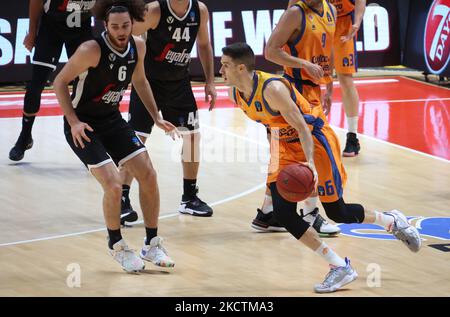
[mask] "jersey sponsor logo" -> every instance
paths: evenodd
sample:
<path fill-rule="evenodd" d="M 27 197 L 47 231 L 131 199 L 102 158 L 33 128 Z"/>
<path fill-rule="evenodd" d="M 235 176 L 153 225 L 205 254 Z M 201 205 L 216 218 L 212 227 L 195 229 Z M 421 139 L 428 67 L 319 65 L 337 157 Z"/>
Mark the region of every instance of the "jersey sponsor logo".
<path fill-rule="evenodd" d="M 431 6 L 427 17 L 424 34 L 424 52 L 426 64 L 430 72 L 434 74 L 440 74 L 447 66 L 450 60 L 450 0 L 435 0 Z"/>
<path fill-rule="evenodd" d="M 111 104 L 109 103 L 115 104 L 119 103 L 126 91 L 127 90 L 123 87 L 120 91 L 116 91 L 112 90 L 116 85 L 117 84 L 108 84 L 103 90 L 101 94 L 93 99 L 94 102 L 99 102 L 101 101 L 106 104 Z"/>
<path fill-rule="evenodd" d="M 185 49 L 181 52 L 175 52 L 170 49 L 175 48 L 175 44 L 171 43 L 168 43 L 163 50 L 160 56 L 156 57 L 155 61 L 161 62 L 166 61 L 169 63 L 182 66 L 186 65 L 190 62 L 191 58 L 191 56 L 189 52 Z"/>
<path fill-rule="evenodd" d="M 319 65 L 323 68 L 325 75 L 329 75 L 331 71 L 330 63 L 330 59 L 328 56 L 322 55 L 317 55 L 319 56 L 314 56 L 311 58 L 311 62 Z"/>
<path fill-rule="evenodd" d="M 427 237 L 442 240 L 450 240 L 450 217 L 407 217 L 410 222 L 417 228 L 422 237 L 426 239 Z M 383 240 L 393 240 L 397 239 L 393 235 L 386 232 L 385 229 L 380 226 L 373 224 L 337 224 L 341 229 L 341 234 L 361 238 Z"/>
<path fill-rule="evenodd" d="M 121 91 L 113 91 L 111 90 L 102 96 L 101 100 L 106 104 L 118 104 L 122 98 L 126 91 L 126 89 L 122 89 Z"/>

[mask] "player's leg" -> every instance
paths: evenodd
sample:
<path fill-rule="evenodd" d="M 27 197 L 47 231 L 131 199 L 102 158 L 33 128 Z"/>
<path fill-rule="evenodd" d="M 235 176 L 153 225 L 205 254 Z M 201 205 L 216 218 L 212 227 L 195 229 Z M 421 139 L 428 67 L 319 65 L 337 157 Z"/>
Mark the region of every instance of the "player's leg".
<path fill-rule="evenodd" d="M 328 217 L 338 223 L 366 223 L 375 224 L 383 227 L 388 232 L 393 234 L 397 239 L 401 241 L 413 252 L 418 252 L 421 247 L 421 238 L 417 229 L 409 223 L 406 217 L 402 212 L 395 210 L 385 212 L 373 211 L 365 209 L 361 204 L 349 204 L 344 202 L 343 198 L 340 198 L 339 200 L 322 204 Z"/>
<path fill-rule="evenodd" d="M 43 19 L 40 26 L 38 35 L 35 44 L 35 53 L 33 58 L 32 75 L 31 81 L 27 85 L 24 101 L 22 124 L 22 128 L 19 136 L 14 146 L 9 153 L 9 158 L 14 161 L 19 161 L 23 159 L 25 151 L 29 149 L 33 146 L 32 129 L 36 116 L 40 108 L 41 94 L 50 75 L 56 68 L 62 48 L 62 41 L 51 29 Z"/>
<path fill-rule="evenodd" d="M 357 136 L 359 109 L 359 98 L 357 90 L 353 80 L 353 75 L 357 70 L 357 61 L 356 38 L 343 43 L 340 38 L 348 33 L 352 26 L 352 16 L 349 15 L 344 17 L 340 17 L 337 23 L 334 44 L 334 63 L 341 89 L 342 99 L 347 120 L 348 130 L 346 144 L 343 152 L 343 156 L 352 157 L 358 155 L 360 148 L 359 141 Z"/>
<path fill-rule="evenodd" d="M 129 113 L 128 123 L 136 132 L 142 143 L 145 143 L 151 132 L 154 122 L 138 95 L 134 87 L 132 87 L 130 96 Z M 120 171 L 123 179 L 121 205 L 121 214 L 122 224 L 135 221 L 138 219 L 138 215 L 131 205 L 131 201 L 129 197 L 132 182 L 134 177 L 132 173 L 129 172 L 125 166 L 120 169 Z"/>
<path fill-rule="evenodd" d="M 156 173 L 152 165 L 151 161 L 146 151 L 141 153 L 137 156 L 124 163 L 129 172 L 133 175 L 139 184 L 139 195 L 140 203 L 144 219 L 144 223 L 146 231 L 146 237 L 140 255 L 142 259 L 149 261 L 156 265 L 164 267 L 172 267 L 176 264 L 168 255 L 167 251 L 162 245 L 163 239 L 157 235 L 158 227 L 158 220 L 160 208 L 160 199 Z"/>
<path fill-rule="evenodd" d="M 144 268 L 144 264 L 140 258 L 129 248 L 122 237 L 120 229 L 120 205 L 121 183 L 121 178 L 116 166 L 107 153 L 106 150 L 96 134 L 89 131 L 85 131 L 92 142 L 85 142 L 85 148 L 74 146 L 69 124 L 65 120 L 64 130 L 67 142 L 75 153 L 88 168 L 101 185 L 103 190 L 103 211 L 109 239 L 108 242 L 109 252 L 125 271 L 130 272 L 138 271 Z"/>
<path fill-rule="evenodd" d="M 319 200 L 317 196 L 311 196 L 303 202 L 304 208 L 300 209 L 300 213 L 305 221 L 307 221 L 320 235 L 327 236 L 334 236 L 340 233 L 340 228 L 337 226 L 329 223 L 319 214 L 318 201 Z M 278 223 L 273 215 L 273 205 L 270 190 L 266 190 L 266 194 L 262 208 L 257 210 L 257 215 L 252 223 L 252 227 L 257 230 L 265 232 L 276 232 L 285 231 L 285 229 L 282 225 Z M 295 157 L 291 158 L 291 164 L 300 161 L 306 161 L 304 154 L 299 145 L 295 143 L 289 151 L 290 152 L 295 153 Z M 278 154 L 272 153 L 271 156 L 271 165 L 274 164 L 272 160 Z M 277 169 L 279 166 L 272 166 L 271 168 Z M 269 141 L 272 147 L 272 143 L 269 136 L 268 137 Z"/>
<path fill-rule="evenodd" d="M 174 267 L 174 262 L 167 254 L 167 252 L 162 245 L 162 238 L 157 235 L 158 227 L 158 220 L 160 209 L 160 198 L 156 172 L 153 167 L 146 149 L 144 145 L 138 138 L 132 128 L 122 119 L 120 124 L 115 132 L 111 133 L 104 137 L 105 146 L 119 166 L 124 166 L 127 171 L 136 179 L 139 185 L 139 198 L 146 231 L 146 237 L 144 241 L 144 246 L 140 254 L 141 258 L 162 267 Z"/>
<path fill-rule="evenodd" d="M 309 226 L 309 225 L 296 211 L 296 203 L 289 202 L 282 198 L 277 189 L 275 182 L 269 184 L 272 195 L 274 210 L 274 214 L 277 220 L 298 240 L 325 260 L 330 266 L 330 271 L 327 275 L 322 283 L 315 285 L 314 290 L 319 293 L 324 293 L 333 292 L 356 279 L 357 274 L 350 264 L 350 261 L 341 257 L 336 253 L 324 242 L 320 238 L 315 230 Z"/>
<path fill-rule="evenodd" d="M 159 85 L 165 84 L 164 94 L 164 101 L 161 107 L 163 118 L 176 126 L 183 137 L 183 143 L 181 159 L 183 171 L 183 193 L 180 205 L 178 211 L 183 214 L 187 214 L 195 216 L 206 217 L 212 216 L 213 210 L 209 205 L 198 197 L 198 192 L 197 179 L 200 163 L 200 137 L 198 111 L 197 104 L 194 96 L 189 78 L 185 78 L 178 81 L 168 82 L 160 82 Z"/>
<path fill-rule="evenodd" d="M 328 218 L 338 223 L 373 223 L 385 227 L 388 232 L 392 232 L 395 237 L 405 243 L 411 251 L 416 252 L 420 249 L 421 243 L 420 236 L 416 228 L 410 225 L 404 215 L 400 212 L 395 210 L 390 212 L 384 213 L 366 210 L 362 205 L 356 204 L 346 204 L 343 199 L 343 190 L 346 180 L 346 173 L 340 157 L 340 149 L 338 140 L 336 135 L 329 126 L 326 126 L 317 133 L 314 138 L 319 141 L 322 146 L 316 146 L 314 152 L 315 158 L 315 162 L 319 177 L 318 193 Z"/>

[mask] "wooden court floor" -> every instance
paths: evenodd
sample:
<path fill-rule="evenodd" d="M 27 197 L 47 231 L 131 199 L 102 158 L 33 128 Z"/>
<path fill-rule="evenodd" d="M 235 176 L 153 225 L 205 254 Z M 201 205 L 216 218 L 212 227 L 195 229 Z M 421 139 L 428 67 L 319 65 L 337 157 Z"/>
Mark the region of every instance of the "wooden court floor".
<path fill-rule="evenodd" d="M 61 116 L 43 116 L 36 120 L 34 132 L 35 146 L 21 163 L 15 164 L 6 158 L 20 126 L 20 118 L 0 118 L 1 139 L 0 146 L 0 296 L 315 296 L 312 290 L 314 284 L 323 280 L 329 268 L 315 254 L 301 245 L 287 233 L 257 233 L 249 226 L 264 195 L 265 167 L 267 160 L 267 146 L 263 128 L 249 121 L 237 109 L 225 108 L 212 111 L 200 110 L 202 132 L 202 160 L 199 179 L 200 197 L 214 206 L 214 216 L 210 218 L 196 218 L 176 213 L 182 190 L 182 175 L 178 157 L 180 141 L 174 142 L 157 130 L 146 145 L 157 171 L 161 194 L 161 213 L 159 231 L 170 254 L 176 262 L 175 269 L 161 269 L 148 263 L 142 274 L 125 274 L 108 254 L 101 205 L 101 189 L 71 151 L 63 137 Z M 450 251 L 450 182 L 450 164 L 448 160 L 400 147 L 375 138 L 361 135 L 362 151 L 357 158 L 345 158 L 348 180 L 344 197 L 347 202 L 359 202 L 368 208 L 383 211 L 397 208 L 409 216 L 425 235 L 422 250 L 414 255 L 397 240 L 385 240 L 377 228 L 359 229 L 342 225 L 343 234 L 325 241 L 339 253 L 351 259 L 360 277 L 343 290 L 328 296 L 450 296 Z M 123 236 L 132 248 L 139 250 L 145 233 L 142 223 L 123 230 Z M 138 211 L 137 190 L 135 183 L 131 193 L 133 205 Z M 345 132 L 337 127 L 338 138 L 345 140 Z"/>

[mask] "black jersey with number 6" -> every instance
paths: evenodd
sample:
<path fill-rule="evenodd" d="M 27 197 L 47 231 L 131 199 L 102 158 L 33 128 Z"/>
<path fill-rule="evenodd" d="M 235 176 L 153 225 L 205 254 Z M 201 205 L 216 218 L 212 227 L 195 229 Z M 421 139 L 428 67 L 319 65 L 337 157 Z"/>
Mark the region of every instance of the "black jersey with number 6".
<path fill-rule="evenodd" d="M 147 31 L 147 40 L 146 44 L 147 48 L 145 62 L 146 74 L 149 79 L 166 80 L 179 80 L 185 78 L 189 75 L 188 69 L 191 58 L 191 51 L 196 39 L 200 24 L 200 14 L 199 5 L 197 0 L 190 0 L 188 8 L 184 16 L 180 18 L 174 13 L 169 4 L 169 0 L 158 0 L 161 13 L 159 24 L 155 29 L 151 29 Z"/>
<path fill-rule="evenodd" d="M 115 50 L 109 42 L 104 31 L 100 37 L 95 39 L 101 48 L 101 56 L 97 67 L 89 69 L 78 76 L 73 87 L 72 102 L 76 114 L 84 118 L 90 118 L 94 119 L 109 116 L 119 111 L 119 104 L 131 80 L 138 58 L 136 45 L 134 40 L 131 36 L 127 49 L 122 53 Z"/>

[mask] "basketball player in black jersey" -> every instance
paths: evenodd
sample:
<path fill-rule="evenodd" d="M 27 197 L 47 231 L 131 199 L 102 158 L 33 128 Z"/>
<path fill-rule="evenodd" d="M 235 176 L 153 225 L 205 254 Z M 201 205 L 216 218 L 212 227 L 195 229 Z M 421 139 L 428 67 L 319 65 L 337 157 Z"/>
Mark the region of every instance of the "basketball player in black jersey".
<path fill-rule="evenodd" d="M 32 128 L 36 115 L 40 108 L 41 94 L 48 79 L 52 71 L 55 70 L 59 60 L 63 45 L 66 45 L 67 53 L 69 57 L 73 54 L 79 45 L 83 42 L 92 39 L 91 24 L 91 15 L 89 11 L 94 6 L 95 0 L 29 0 L 29 30 L 24 40 L 24 45 L 30 52 L 35 46 L 35 51 L 33 59 L 32 76 L 31 81 L 28 83 L 24 100 L 22 127 L 21 132 L 16 143 L 9 153 L 9 158 L 14 161 L 19 161 L 23 159 L 25 151 L 33 147 Z"/>
<path fill-rule="evenodd" d="M 96 17 L 105 21 L 106 31 L 99 38 L 83 43 L 69 60 L 55 80 L 54 86 L 57 97 L 64 113 L 64 130 L 67 141 L 74 152 L 87 167 L 102 186 L 104 192 L 103 201 L 104 216 L 109 236 L 109 251 L 126 272 L 140 271 L 144 266 L 143 259 L 163 267 L 171 267 L 175 265 L 162 246 L 162 240 L 157 234 L 159 207 L 159 192 L 155 171 L 145 147 L 128 123 L 123 119 L 119 110 L 119 103 L 131 80 L 156 125 L 168 133 L 176 133 L 176 128 L 170 123 L 163 120 L 157 110 L 151 89 L 145 77 L 144 65 L 145 43 L 140 39 L 131 35 L 133 21 L 143 20 L 144 8 L 143 0 L 97 0 L 93 10 Z M 141 206 L 146 230 L 146 238 L 139 258 L 127 245 L 121 236 L 120 225 L 120 207 L 122 180 L 116 165 L 127 168 L 138 181 Z M 71 98 L 69 94 L 68 84 L 76 78 Z"/>
<path fill-rule="evenodd" d="M 145 59 L 146 76 L 153 90 L 158 107 L 161 111 L 164 118 L 175 125 L 183 135 L 183 145 L 182 160 L 184 184 L 184 191 L 179 209 L 180 213 L 206 217 L 213 215 L 213 209 L 197 197 L 198 188 L 196 184 L 199 166 L 199 147 L 200 139 L 197 106 L 191 87 L 188 69 L 191 59 L 190 55 L 195 41 L 197 40 L 198 51 L 206 79 L 205 92 L 206 100 L 210 99 L 210 107 L 214 106 L 216 95 L 214 83 L 214 70 L 212 49 L 209 38 L 207 25 L 209 17 L 208 9 L 203 3 L 197 0 L 158 0 L 147 4 L 147 10 L 144 23 L 134 23 L 133 30 L 134 35 L 146 34 L 147 53 Z M 133 88 L 130 99 L 129 122 L 144 143 L 149 136 L 152 129 L 153 122 Z M 132 179 L 125 169 L 125 179 L 122 201 L 122 213 L 126 214 L 133 213 L 128 196 L 129 187 Z"/>

